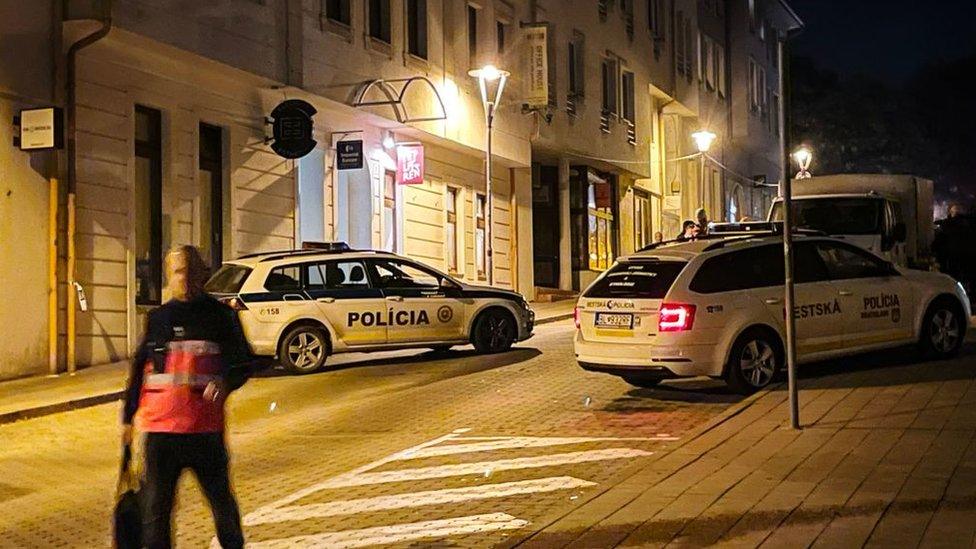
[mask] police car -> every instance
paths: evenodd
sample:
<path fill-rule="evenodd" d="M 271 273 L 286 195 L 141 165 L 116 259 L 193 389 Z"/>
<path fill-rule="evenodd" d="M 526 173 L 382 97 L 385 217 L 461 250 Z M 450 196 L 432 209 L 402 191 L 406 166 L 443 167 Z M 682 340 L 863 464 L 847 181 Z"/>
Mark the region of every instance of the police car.
<path fill-rule="evenodd" d="M 777 370 L 784 366 L 783 255 L 781 237 L 770 233 L 658 244 L 618 261 L 582 292 L 576 308 L 575 354 L 583 369 L 617 375 L 636 386 L 653 386 L 663 379 L 691 376 L 722 377 L 736 392 L 749 393 L 769 384 Z M 798 363 L 915 343 L 929 356 L 940 358 L 955 355 L 961 347 L 972 311 L 962 286 L 943 274 L 901 268 L 843 240 L 814 236 L 797 236 L 794 241 L 795 281 L 794 317 L 796 321 Z"/>
<path fill-rule="evenodd" d="M 480 353 L 501 352 L 532 335 L 534 314 L 520 293 L 465 284 L 421 263 L 387 252 L 353 250 L 343 243 L 324 243 L 309 249 L 249 255 L 224 264 L 207 283 L 206 290 L 238 311 L 244 332 L 256 355 L 275 356 L 286 369 L 298 375 L 322 370 L 329 354 L 425 347 L 440 350 L 471 342 Z"/>

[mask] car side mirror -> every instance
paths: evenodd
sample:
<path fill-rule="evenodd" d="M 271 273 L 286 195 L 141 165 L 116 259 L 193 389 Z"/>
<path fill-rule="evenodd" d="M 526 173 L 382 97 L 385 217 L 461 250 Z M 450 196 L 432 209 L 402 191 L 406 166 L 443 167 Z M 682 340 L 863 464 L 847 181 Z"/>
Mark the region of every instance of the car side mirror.
<path fill-rule="evenodd" d="M 895 224 L 893 233 L 893 237 L 896 242 L 905 242 L 907 238 L 907 228 L 904 222 L 900 222 Z"/>

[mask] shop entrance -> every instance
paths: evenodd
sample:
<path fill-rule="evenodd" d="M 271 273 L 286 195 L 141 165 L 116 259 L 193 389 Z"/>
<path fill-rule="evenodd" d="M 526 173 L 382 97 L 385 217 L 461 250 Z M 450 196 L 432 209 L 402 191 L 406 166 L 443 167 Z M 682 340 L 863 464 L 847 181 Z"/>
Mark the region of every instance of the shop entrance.
<path fill-rule="evenodd" d="M 532 189 L 533 242 L 534 284 L 540 287 L 559 288 L 559 263 L 560 211 L 558 184 L 558 168 L 554 166 L 533 165 L 533 173 Z"/>

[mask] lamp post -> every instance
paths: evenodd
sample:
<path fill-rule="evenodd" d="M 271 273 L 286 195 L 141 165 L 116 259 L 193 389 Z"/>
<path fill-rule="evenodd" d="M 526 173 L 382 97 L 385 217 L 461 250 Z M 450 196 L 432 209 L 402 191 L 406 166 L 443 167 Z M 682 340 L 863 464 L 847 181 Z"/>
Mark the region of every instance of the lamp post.
<path fill-rule="evenodd" d="M 492 210 L 493 206 L 491 177 L 492 131 L 495 110 L 501 100 L 502 95 L 509 73 L 489 64 L 479 69 L 469 71 L 469 75 L 477 79 L 485 112 L 486 132 L 486 144 L 485 177 L 486 184 L 485 241 L 486 257 L 485 266 L 488 284 L 493 286 L 493 254 L 492 231 Z M 494 86 L 494 94 L 490 93 L 489 87 Z"/>
<path fill-rule="evenodd" d="M 799 170 L 794 179 L 802 179 L 811 178 L 812 174 L 808 171 L 813 157 L 812 151 L 805 146 L 801 146 L 795 151 L 791 155 L 793 159 L 797 164 Z"/>
<path fill-rule="evenodd" d="M 704 208 L 705 176 L 705 165 L 706 155 L 717 135 L 704 128 L 692 134 L 692 137 L 699 152 L 700 165 L 699 194 L 700 207 Z"/>

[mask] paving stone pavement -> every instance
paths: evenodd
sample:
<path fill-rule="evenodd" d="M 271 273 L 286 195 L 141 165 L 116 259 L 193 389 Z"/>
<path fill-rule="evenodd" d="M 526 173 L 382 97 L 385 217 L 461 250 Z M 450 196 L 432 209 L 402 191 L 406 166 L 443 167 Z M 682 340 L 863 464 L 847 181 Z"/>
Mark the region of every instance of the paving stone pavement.
<path fill-rule="evenodd" d="M 782 388 L 765 393 L 731 417 L 667 453 L 653 455 L 631 475 L 565 513 L 549 515 L 549 522 L 506 543 L 523 547 L 697 547 L 709 545 L 736 547 L 976 547 L 976 364 L 971 344 L 960 358 L 949 361 L 914 363 L 914 354 L 903 349 L 804 367 L 801 391 L 801 431 L 789 428 L 787 394 Z"/>
<path fill-rule="evenodd" d="M 539 327 L 536 336 L 509 353 L 484 357 L 463 348 L 444 357 L 411 352 L 339 360 L 335 370 L 301 378 L 276 375 L 254 379 L 232 398 L 229 416 L 233 479 L 246 520 L 245 533 L 256 547 L 311 545 L 334 547 L 383 546 L 481 547 L 504 543 L 547 523 L 665 456 L 691 432 L 740 400 L 715 382 L 688 381 L 653 389 L 636 389 L 612 377 L 582 372 L 573 361 L 571 321 Z M 0 426 L 0 547 L 107 547 L 118 450 L 118 404 L 108 404 Z M 213 524 L 197 487 L 187 474 L 182 483 L 176 516 L 178 547 L 202 547 L 212 542 Z"/>

